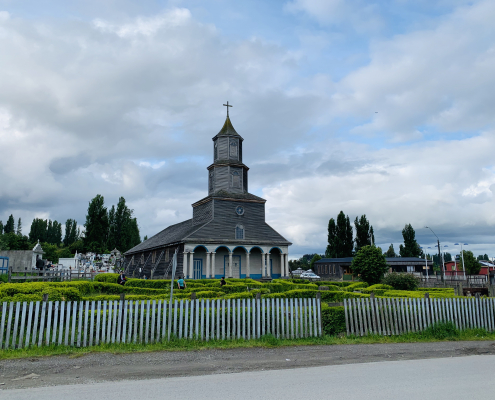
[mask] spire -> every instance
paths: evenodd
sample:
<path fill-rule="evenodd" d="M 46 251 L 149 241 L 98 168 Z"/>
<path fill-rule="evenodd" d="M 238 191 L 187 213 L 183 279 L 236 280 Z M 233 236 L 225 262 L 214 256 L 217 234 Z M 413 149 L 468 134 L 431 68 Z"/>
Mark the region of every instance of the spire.
<path fill-rule="evenodd" d="M 235 130 L 233 126 L 229 117 L 228 115 L 224 124 L 221 130 L 220 131 L 215 137 L 222 136 L 236 136 L 240 137 L 240 136 Z"/>

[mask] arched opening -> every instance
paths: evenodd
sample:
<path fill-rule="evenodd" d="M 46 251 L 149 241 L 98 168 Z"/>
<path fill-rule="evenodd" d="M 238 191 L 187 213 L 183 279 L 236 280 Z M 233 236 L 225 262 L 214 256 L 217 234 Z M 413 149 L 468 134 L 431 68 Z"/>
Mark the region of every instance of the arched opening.
<path fill-rule="evenodd" d="M 237 279 L 246 277 L 246 273 L 247 259 L 246 257 L 247 251 L 243 246 L 238 246 L 233 250 L 232 257 L 232 268 L 230 268 L 230 258 L 228 255 L 224 258 L 225 272 L 225 276 L 233 278 L 237 278 Z"/>
<path fill-rule="evenodd" d="M 206 256 L 207 251 L 206 247 L 202 245 L 195 246 L 193 257 L 193 266 L 192 271 L 189 271 L 191 279 L 202 279 L 206 278 Z"/>
<path fill-rule="evenodd" d="M 282 251 L 277 247 L 275 247 L 270 250 L 269 259 L 267 267 L 267 270 L 269 267 L 269 273 L 273 280 L 281 277 L 282 275 L 282 262 L 283 264 L 282 256 Z"/>
<path fill-rule="evenodd" d="M 214 278 L 219 279 L 224 276 L 224 264 L 225 256 L 229 257 L 228 256 L 230 252 L 230 249 L 226 246 L 220 246 L 216 248 L 215 252 L 215 256 L 216 257 L 212 257 L 212 274 Z M 213 259 L 214 258 L 214 262 Z"/>
<path fill-rule="evenodd" d="M 263 275 L 262 274 L 262 259 L 263 251 L 258 247 L 253 247 L 250 251 L 250 277 L 253 279 L 261 279 Z"/>

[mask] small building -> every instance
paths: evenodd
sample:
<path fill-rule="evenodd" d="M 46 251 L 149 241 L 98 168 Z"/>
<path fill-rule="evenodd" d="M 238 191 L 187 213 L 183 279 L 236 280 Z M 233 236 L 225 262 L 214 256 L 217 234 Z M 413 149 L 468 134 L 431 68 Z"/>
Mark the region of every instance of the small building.
<path fill-rule="evenodd" d="M 13 272 L 23 272 L 30 271 L 36 268 L 36 262 L 38 259 L 42 259 L 44 252 L 39 242 L 39 241 L 32 250 L 6 250 L 0 251 L 0 257 L 9 257 L 9 265 L 12 269 Z"/>
<path fill-rule="evenodd" d="M 353 257 L 348 257 L 344 258 L 324 258 L 314 263 L 314 267 L 315 273 L 323 279 L 336 280 L 352 280 L 352 274 L 351 266 Z M 417 275 L 426 275 L 426 265 L 428 265 L 428 273 L 431 274 L 433 270 L 433 261 L 420 258 L 410 257 L 391 257 L 386 259 L 387 264 L 390 266 L 389 272 L 410 273 Z"/>

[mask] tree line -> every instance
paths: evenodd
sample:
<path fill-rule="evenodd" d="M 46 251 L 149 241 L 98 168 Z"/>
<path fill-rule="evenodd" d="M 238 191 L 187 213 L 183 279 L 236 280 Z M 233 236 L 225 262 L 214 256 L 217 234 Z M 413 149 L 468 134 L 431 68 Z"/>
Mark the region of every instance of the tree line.
<path fill-rule="evenodd" d="M 70 258 L 77 252 L 82 253 L 90 251 L 99 254 L 107 253 L 116 248 L 121 252 L 125 252 L 141 242 L 137 220 L 133 215 L 133 210 L 128 208 L 124 198 L 120 197 L 117 206 L 112 205 L 109 212 L 105 206 L 103 196 L 98 195 L 89 202 L 84 228 L 82 232 L 75 219 L 67 219 L 64 228 L 64 235 L 62 235 L 62 224 L 55 220 L 36 218 L 32 221 L 29 234 L 23 236 L 21 218 L 19 218 L 16 227 L 14 216 L 10 215 L 5 225 L 0 220 L 0 250 L 31 250 L 39 240 L 44 251 L 44 258 L 56 263 L 61 258 Z"/>

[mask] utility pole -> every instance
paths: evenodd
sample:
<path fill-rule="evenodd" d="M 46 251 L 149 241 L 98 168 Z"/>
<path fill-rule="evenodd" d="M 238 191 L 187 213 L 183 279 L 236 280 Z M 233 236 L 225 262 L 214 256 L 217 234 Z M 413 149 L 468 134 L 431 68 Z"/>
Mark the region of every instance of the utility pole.
<path fill-rule="evenodd" d="M 443 283 L 444 279 L 444 269 L 442 264 L 441 263 L 441 255 L 439 238 L 431 228 L 427 226 L 425 226 L 425 228 L 430 229 L 437 239 L 438 253 L 438 262 L 442 272 L 441 276 L 441 280 Z"/>

